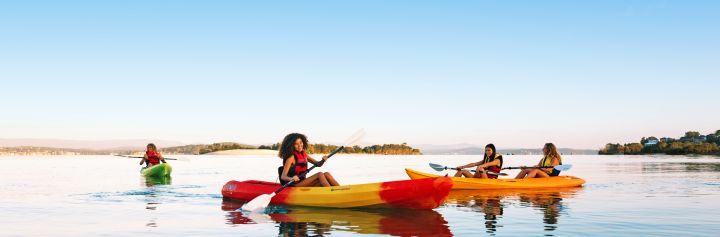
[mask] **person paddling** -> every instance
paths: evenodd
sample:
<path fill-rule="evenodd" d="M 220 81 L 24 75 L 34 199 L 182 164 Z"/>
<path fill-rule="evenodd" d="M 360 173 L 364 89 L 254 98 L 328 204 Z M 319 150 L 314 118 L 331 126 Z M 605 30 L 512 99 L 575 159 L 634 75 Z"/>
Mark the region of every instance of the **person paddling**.
<path fill-rule="evenodd" d="M 487 144 L 485 147 L 485 154 L 483 160 L 481 161 L 457 167 L 458 170 L 454 176 L 457 177 L 478 178 L 486 178 L 497 179 L 500 172 L 502 168 L 503 160 L 502 155 L 497 153 L 494 144 Z M 469 172 L 461 169 L 467 168 L 474 167 L 476 166 L 476 171 L 474 175 Z M 487 173 L 488 170 L 494 173 L 494 174 Z"/>
<path fill-rule="evenodd" d="M 148 165 L 145 167 L 151 167 L 160 163 L 160 162 L 165 163 L 167 163 L 162 155 L 157 151 L 157 147 L 152 143 L 149 143 L 146 148 L 146 151 L 139 165 L 143 165 L 144 162 Z"/>
<path fill-rule="evenodd" d="M 546 143 L 543 148 L 543 152 L 544 156 L 539 163 L 537 167 L 542 167 L 555 166 L 562 165 L 562 159 L 556 147 L 553 143 Z M 554 168 L 541 168 L 529 167 L 527 168 L 523 168 L 520 173 L 516 177 L 516 179 L 525 178 L 541 178 L 554 176 L 558 176 L 560 173 L 560 171 Z"/>
<path fill-rule="evenodd" d="M 294 179 L 294 183 L 289 186 L 303 187 L 324 186 L 322 187 L 339 186 L 339 184 L 329 172 L 319 172 L 308 177 L 307 174 L 300 174 L 309 169 L 308 168 L 308 162 L 316 166 L 320 166 L 323 165 L 307 154 L 306 151 L 308 147 L 308 141 L 306 136 L 298 133 L 291 133 L 284 138 L 280 146 L 278 156 L 283 159 L 283 166 L 278 167 L 278 171 L 280 183 L 284 185 Z M 322 156 L 323 161 L 327 160 L 328 156 Z"/>

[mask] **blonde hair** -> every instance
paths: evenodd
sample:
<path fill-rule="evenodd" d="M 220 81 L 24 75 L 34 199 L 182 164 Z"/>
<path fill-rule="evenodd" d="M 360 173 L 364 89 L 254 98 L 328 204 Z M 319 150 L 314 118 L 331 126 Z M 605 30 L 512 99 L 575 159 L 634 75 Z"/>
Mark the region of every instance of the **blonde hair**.
<path fill-rule="evenodd" d="M 556 146 L 552 143 L 546 143 L 543 149 L 543 152 L 546 157 L 550 157 L 552 159 L 556 158 L 560 161 L 562 160 L 561 157 L 561 156 L 558 151 Z"/>

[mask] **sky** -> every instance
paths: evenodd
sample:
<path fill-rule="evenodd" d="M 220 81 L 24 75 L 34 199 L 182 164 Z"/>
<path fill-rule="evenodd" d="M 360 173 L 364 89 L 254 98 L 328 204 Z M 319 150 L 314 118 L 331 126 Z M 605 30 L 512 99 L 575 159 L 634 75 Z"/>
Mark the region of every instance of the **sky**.
<path fill-rule="evenodd" d="M 194 143 L 232 141 L 253 144 L 275 143 L 291 132 L 304 132 L 312 142 L 340 142 L 362 127 L 367 131 L 365 143 L 454 144 L 462 143 L 480 145 L 491 142 L 504 148 L 538 148 L 551 141 L 560 147 L 596 149 L 609 142 L 637 142 L 642 136 L 679 137 L 690 130 L 708 134 L 720 129 L 720 26 L 719 1 L 4 1 L 0 3 L 0 138 L 38 138 L 94 140 L 125 139 L 157 139 Z"/>

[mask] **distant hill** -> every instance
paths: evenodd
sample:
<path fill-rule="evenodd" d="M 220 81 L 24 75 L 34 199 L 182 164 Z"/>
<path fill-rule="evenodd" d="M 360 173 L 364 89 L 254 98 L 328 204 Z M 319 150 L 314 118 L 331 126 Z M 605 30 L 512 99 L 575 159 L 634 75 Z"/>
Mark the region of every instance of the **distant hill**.
<path fill-rule="evenodd" d="M 139 139 L 100 140 L 92 141 L 94 140 L 77 140 L 55 139 L 24 139 L 0 139 L 0 147 L 14 147 L 27 146 L 53 148 L 76 149 L 108 150 L 121 150 L 144 149 L 145 145 L 149 143 L 153 143 L 160 147 L 179 146 L 184 144 L 180 142 L 163 140 Z"/>

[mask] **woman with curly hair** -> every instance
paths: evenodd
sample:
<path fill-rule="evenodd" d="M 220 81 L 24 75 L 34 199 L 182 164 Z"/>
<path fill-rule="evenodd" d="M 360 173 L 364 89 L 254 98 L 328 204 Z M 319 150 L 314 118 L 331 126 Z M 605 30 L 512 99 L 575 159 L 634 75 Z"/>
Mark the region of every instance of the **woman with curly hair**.
<path fill-rule="evenodd" d="M 324 187 L 335 186 L 339 186 L 339 184 L 329 172 L 320 172 L 308 177 L 305 171 L 308 171 L 308 162 L 316 166 L 321 166 L 328 157 L 323 155 L 322 159 L 322 163 L 309 156 L 306 152 L 308 148 L 308 141 L 305 135 L 297 133 L 291 133 L 284 138 L 280 146 L 278 156 L 283 159 L 283 166 L 278 167 L 279 178 L 281 183 L 283 185 L 291 181 L 295 182 L 290 186 L 303 187 L 307 187 L 320 186 Z"/>

